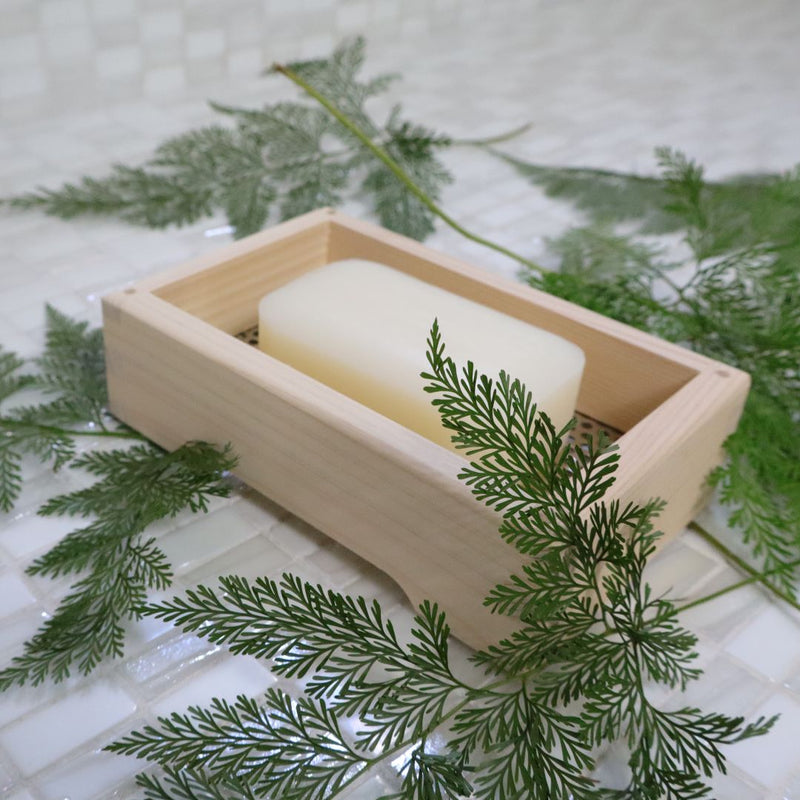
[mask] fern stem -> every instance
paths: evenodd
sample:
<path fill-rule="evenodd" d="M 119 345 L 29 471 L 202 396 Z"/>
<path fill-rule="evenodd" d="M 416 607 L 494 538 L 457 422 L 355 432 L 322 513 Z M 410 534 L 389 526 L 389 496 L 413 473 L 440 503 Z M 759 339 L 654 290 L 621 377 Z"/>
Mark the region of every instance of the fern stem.
<path fill-rule="evenodd" d="M 748 575 L 748 579 L 732 586 L 730 591 L 741 586 L 757 582 L 762 584 L 771 594 L 780 599 L 796 610 L 800 611 L 800 604 L 795 597 L 777 587 L 766 579 L 770 575 L 800 565 L 799 560 L 766 572 L 760 572 L 731 550 L 705 528 L 693 520 L 687 527 L 720 553 L 738 569 Z M 715 593 L 708 598 L 712 599 L 721 593 Z M 693 605 L 700 604 L 696 600 Z"/>
<path fill-rule="evenodd" d="M 327 800 L 332 800 L 340 795 L 344 791 L 366 775 L 370 773 L 374 767 L 397 755 L 401 751 L 423 742 L 439 727 L 453 717 L 467 705 L 471 699 L 468 695 L 442 716 L 432 720 L 421 734 L 402 741 L 390 748 L 381 752 L 378 756 L 364 759 L 364 768 L 360 770 L 340 784 L 335 791 L 328 795 Z M 505 679 L 495 683 L 499 685 L 507 684 L 509 679 Z"/>
<path fill-rule="evenodd" d="M 729 585 L 717 591 L 688 602 L 675 608 L 676 614 L 714 600 L 720 597 L 755 583 L 764 582 L 764 578 L 783 571 L 789 568 L 800 566 L 800 558 L 785 565 L 760 573 L 756 572 L 748 577 Z M 800 610 L 800 605 L 776 591 L 779 597 L 796 609 Z M 765 584 L 769 588 L 769 584 Z"/>
<path fill-rule="evenodd" d="M 490 147 L 492 145 L 502 143 L 508 141 L 521 135 L 529 130 L 533 127 L 533 123 L 529 122 L 503 133 L 480 139 L 456 139 L 452 140 L 451 145 L 456 146 Z"/>
<path fill-rule="evenodd" d="M 323 95 L 286 65 L 274 64 L 272 70 L 283 75 L 293 82 L 321 105 L 384 164 L 397 179 L 429 210 L 451 228 L 466 238 L 479 244 L 502 254 L 523 265 L 540 276 L 545 270 L 541 266 L 505 247 L 482 237 L 466 229 L 448 214 L 426 193 L 422 190 L 385 149 L 376 143 L 349 117 Z"/>
<path fill-rule="evenodd" d="M 608 178 L 624 180 L 638 183 L 660 185 L 664 183 L 663 179 L 657 176 L 652 176 L 621 172 L 602 168 L 588 167 L 558 166 L 559 173 L 567 174 L 574 177 L 587 178 Z M 493 155 L 511 164 L 524 164 L 535 169 L 548 170 L 553 168 L 552 166 L 533 162 L 523 162 L 508 154 L 489 148 Z"/>
<path fill-rule="evenodd" d="M 102 437 L 136 440 L 150 442 L 146 437 L 134 431 L 114 431 L 105 429 L 97 431 L 76 431 L 68 429 L 64 431 L 66 435 L 77 436 Z"/>
<path fill-rule="evenodd" d="M 49 434 L 68 437 L 79 436 L 128 439 L 132 439 L 140 441 L 150 441 L 137 431 L 116 431 L 108 430 L 104 427 L 100 430 L 74 430 L 51 425 L 0 419 L 0 430 L 5 429 L 27 429 Z"/>

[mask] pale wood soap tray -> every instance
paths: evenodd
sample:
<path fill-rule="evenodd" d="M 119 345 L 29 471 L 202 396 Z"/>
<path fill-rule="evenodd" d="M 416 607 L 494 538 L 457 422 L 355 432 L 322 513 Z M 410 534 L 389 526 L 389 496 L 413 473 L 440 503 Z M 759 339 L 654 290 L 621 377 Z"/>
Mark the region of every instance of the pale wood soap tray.
<path fill-rule="evenodd" d="M 492 586 L 520 567 L 520 555 L 499 538 L 497 515 L 479 505 L 456 478 L 462 458 L 269 356 L 236 337 L 256 326 L 258 301 L 264 294 L 315 267 L 349 257 L 377 261 L 558 334 L 581 347 L 587 358 L 578 405 L 579 413 L 620 434 L 621 463 L 611 497 L 644 501 L 658 494 L 669 503 L 658 524 L 669 535 L 681 529 L 705 500 L 704 478 L 721 459 L 721 443 L 736 425 L 750 383 L 746 374 L 566 302 L 485 272 L 383 229 L 323 208 L 223 248 L 209 255 L 103 299 L 110 407 L 116 416 L 168 449 L 193 439 L 232 444 L 239 458 L 238 477 L 391 575 L 415 604 L 428 597 L 446 610 L 453 633 L 471 646 L 482 647 L 513 630 L 513 620 L 490 615 L 481 602 Z"/>

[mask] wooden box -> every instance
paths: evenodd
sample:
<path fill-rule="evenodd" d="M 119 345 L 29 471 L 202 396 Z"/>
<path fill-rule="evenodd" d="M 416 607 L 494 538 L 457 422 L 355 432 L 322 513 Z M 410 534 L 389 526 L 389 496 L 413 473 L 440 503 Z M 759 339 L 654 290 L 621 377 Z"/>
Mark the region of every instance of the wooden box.
<path fill-rule="evenodd" d="M 513 620 L 492 615 L 481 604 L 489 589 L 519 567 L 520 555 L 497 535 L 498 516 L 479 505 L 456 477 L 462 458 L 269 356 L 235 336 L 256 324 L 259 297 L 306 271 L 349 256 L 378 261 L 563 336 L 583 348 L 587 361 L 577 410 L 619 433 L 621 463 L 611 496 L 642 501 L 657 495 L 669 502 L 659 524 L 668 536 L 682 528 L 706 497 L 705 476 L 720 461 L 722 440 L 736 427 L 750 379 L 741 372 L 561 300 L 477 269 L 384 229 L 323 209 L 277 226 L 103 299 L 110 407 L 114 414 L 167 449 L 192 439 L 232 444 L 240 459 L 237 474 L 244 481 L 394 577 L 414 604 L 428 597 L 445 609 L 454 634 L 473 647 L 482 647 L 513 630 Z"/>

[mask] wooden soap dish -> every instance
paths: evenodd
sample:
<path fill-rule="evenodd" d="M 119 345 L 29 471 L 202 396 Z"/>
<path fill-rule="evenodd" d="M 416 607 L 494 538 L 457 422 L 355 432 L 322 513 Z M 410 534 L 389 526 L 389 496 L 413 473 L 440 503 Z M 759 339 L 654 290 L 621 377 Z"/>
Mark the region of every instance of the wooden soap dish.
<path fill-rule="evenodd" d="M 737 423 L 750 382 L 744 373 L 554 297 L 480 270 L 385 229 L 324 209 L 286 222 L 103 299 L 110 409 L 119 418 L 170 450 L 191 439 L 232 444 L 239 458 L 238 477 L 394 577 L 414 604 L 430 598 L 446 611 L 453 633 L 472 647 L 483 647 L 514 630 L 513 619 L 491 615 L 481 603 L 490 589 L 520 567 L 521 555 L 498 537 L 498 516 L 478 504 L 456 477 L 464 459 L 269 356 L 238 338 L 257 324 L 257 303 L 264 294 L 315 267 L 349 257 L 380 262 L 560 335 L 583 348 L 587 361 L 577 407 L 581 416 L 619 433 L 620 467 L 609 497 L 642 502 L 659 495 L 669 503 L 658 523 L 667 536 L 680 530 L 707 498 L 705 475 L 722 460 L 721 444 Z"/>

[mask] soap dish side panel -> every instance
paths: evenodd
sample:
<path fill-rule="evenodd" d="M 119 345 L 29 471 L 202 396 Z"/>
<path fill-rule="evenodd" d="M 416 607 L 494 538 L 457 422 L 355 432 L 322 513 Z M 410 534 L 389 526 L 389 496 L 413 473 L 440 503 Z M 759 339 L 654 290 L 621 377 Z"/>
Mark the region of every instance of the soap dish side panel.
<path fill-rule="evenodd" d="M 148 291 L 215 327 L 233 335 L 258 322 L 257 299 L 308 271 L 326 263 L 329 248 L 330 214 L 324 209 L 289 221 L 240 240 L 137 284 L 137 291 Z"/>
<path fill-rule="evenodd" d="M 242 349 L 231 364 L 221 331 L 196 331 L 190 320 L 167 320 L 158 298 L 135 294 L 107 298 L 105 326 L 111 412 L 165 448 L 174 449 L 187 440 L 200 439 L 222 444 L 230 442 L 239 459 L 235 472 L 241 479 L 379 568 L 395 580 L 414 604 L 433 598 L 446 610 L 453 634 L 475 648 L 484 647 L 513 631 L 513 621 L 490 614 L 481 602 L 491 588 L 520 566 L 517 552 L 498 537 L 499 517 L 473 500 L 468 489 L 455 478 L 462 461 L 459 457 L 323 386 L 323 397 L 297 396 L 312 380 L 301 376 L 296 387 L 280 373 L 295 371 L 275 361 L 275 374 L 265 378 L 257 374 L 269 357 L 238 342 Z"/>
<path fill-rule="evenodd" d="M 641 504 L 657 497 L 667 503 L 655 523 L 664 534 L 662 543 L 683 529 L 686 525 L 708 501 L 711 491 L 707 481 L 708 474 L 724 460 L 723 442 L 736 428 L 749 390 L 750 378 L 745 372 L 725 367 L 718 370 L 704 370 L 618 440 L 620 463 L 616 481 L 605 497 L 607 501 L 618 498 L 623 502 L 633 500 Z"/>
<path fill-rule="evenodd" d="M 488 304 L 586 345 L 587 370 L 578 409 L 621 430 L 619 471 L 608 498 L 644 503 L 656 494 L 669 503 L 657 524 L 669 537 L 683 527 L 706 497 L 705 475 L 720 462 L 722 441 L 735 427 L 750 381 L 745 374 L 594 313 L 462 263 L 398 235 L 329 210 L 320 210 L 280 225 L 103 299 L 110 407 L 114 414 L 164 447 L 173 448 L 192 438 L 232 444 L 240 459 L 237 476 L 395 578 L 413 603 L 432 598 L 446 611 L 454 634 L 472 647 L 484 647 L 513 630 L 513 620 L 489 614 L 481 602 L 493 585 L 519 569 L 523 558 L 497 535 L 498 517 L 478 504 L 456 477 L 462 459 L 236 339 L 233 335 L 257 320 L 257 291 L 332 260 L 349 257 L 370 258 L 397 266 L 473 299 L 488 298 Z"/>

